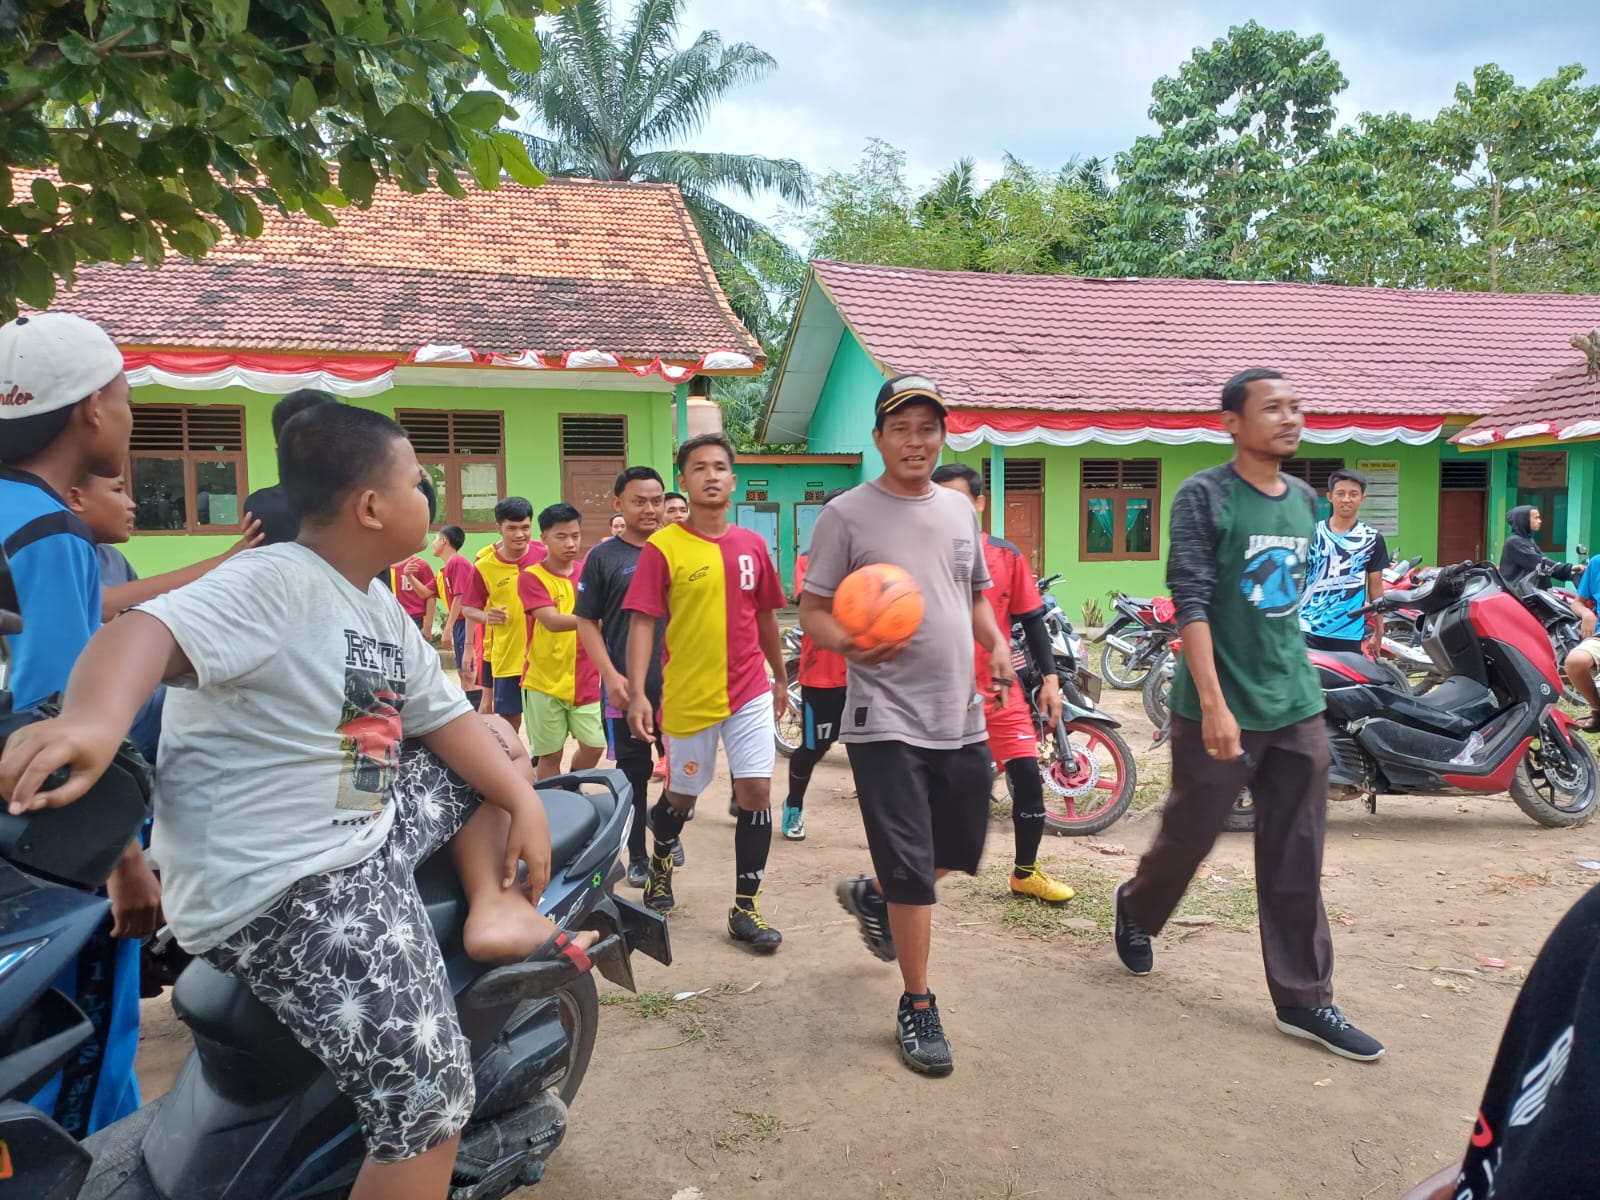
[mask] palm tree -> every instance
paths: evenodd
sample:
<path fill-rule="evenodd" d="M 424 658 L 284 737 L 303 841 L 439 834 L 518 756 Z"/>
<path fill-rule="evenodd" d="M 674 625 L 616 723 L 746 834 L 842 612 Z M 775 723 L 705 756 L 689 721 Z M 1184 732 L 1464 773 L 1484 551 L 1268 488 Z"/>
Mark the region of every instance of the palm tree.
<path fill-rule="evenodd" d="M 768 228 L 720 200 L 716 192 L 775 192 L 789 203 L 804 204 L 810 196 L 809 173 L 795 160 L 684 149 L 681 143 L 700 129 L 713 105 L 737 86 L 759 80 L 776 68 L 774 57 L 748 43 L 725 45 L 717 31 L 703 31 L 684 47 L 677 38 L 683 0 L 637 0 L 632 15 L 620 30 L 615 25 L 609 0 L 580 0 L 562 9 L 542 35 L 543 61 L 537 75 L 517 77 L 516 99 L 530 120 L 531 131 L 520 132 L 536 164 L 548 174 L 675 184 L 681 192 L 739 317 L 763 340 L 775 332 L 765 294 L 763 261 L 794 255 Z"/>

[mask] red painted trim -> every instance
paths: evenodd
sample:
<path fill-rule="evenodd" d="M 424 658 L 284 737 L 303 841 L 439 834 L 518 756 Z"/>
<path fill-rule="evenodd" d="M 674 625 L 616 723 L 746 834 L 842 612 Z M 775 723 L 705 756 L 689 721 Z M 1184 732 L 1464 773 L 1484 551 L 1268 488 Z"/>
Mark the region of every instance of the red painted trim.
<path fill-rule="evenodd" d="M 1442 776 L 1443 781 L 1451 786 L 1478 792 L 1496 792 L 1506 790 L 1533 739 L 1530 735 L 1514 750 L 1491 775 L 1472 775 L 1446 774 Z"/>
<path fill-rule="evenodd" d="M 1144 412 L 1064 412 L 1025 410 L 996 411 L 960 409 L 950 412 L 947 419 L 948 432 L 966 433 L 985 426 L 1002 433 L 1018 433 L 1037 428 L 1067 431 L 1095 428 L 1112 431 L 1144 429 L 1222 431 L 1220 416 L 1214 412 L 1178 413 Z M 1353 427 L 1376 430 L 1397 429 L 1430 431 L 1438 427 L 1443 420 L 1441 416 L 1381 414 L 1314 414 L 1306 414 L 1306 427 L 1314 430 Z"/>
<path fill-rule="evenodd" d="M 1367 678 L 1325 652 L 1312 649 L 1308 651 L 1308 658 L 1313 666 L 1327 669 L 1344 678 L 1363 684 L 1371 682 Z"/>

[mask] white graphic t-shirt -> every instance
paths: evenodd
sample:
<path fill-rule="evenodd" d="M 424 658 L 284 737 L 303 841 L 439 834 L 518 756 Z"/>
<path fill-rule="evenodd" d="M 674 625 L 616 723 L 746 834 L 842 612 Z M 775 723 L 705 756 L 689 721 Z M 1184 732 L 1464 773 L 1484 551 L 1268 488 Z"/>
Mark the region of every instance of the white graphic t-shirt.
<path fill-rule="evenodd" d="M 167 626 L 194 667 L 195 678 L 169 691 L 163 721 L 151 848 L 162 872 L 164 913 L 178 941 L 191 954 L 210 948 L 264 910 L 298 879 L 360 863 L 383 845 L 393 820 L 392 784 L 402 738 L 423 736 L 472 710 L 460 690 L 446 679 L 436 654 L 380 581 L 358 590 L 314 552 L 294 542 L 239 554 L 198 581 L 138 607 Z"/>

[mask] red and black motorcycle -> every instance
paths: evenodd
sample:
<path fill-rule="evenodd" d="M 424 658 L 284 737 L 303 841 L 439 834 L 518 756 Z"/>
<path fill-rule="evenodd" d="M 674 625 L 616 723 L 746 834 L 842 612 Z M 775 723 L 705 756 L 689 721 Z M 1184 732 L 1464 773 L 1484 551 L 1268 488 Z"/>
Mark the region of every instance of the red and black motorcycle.
<path fill-rule="evenodd" d="M 1594 816 L 1598 767 L 1587 743 L 1577 734 L 1571 717 L 1559 708 L 1561 680 L 1546 631 L 1504 584 L 1493 565 L 1464 563 L 1445 568 L 1414 589 L 1387 592 L 1370 607 L 1379 614 L 1413 608 L 1424 648 L 1444 678 L 1422 697 L 1396 681 L 1394 669 L 1357 655 L 1310 651 L 1324 689 L 1328 730 L 1333 754 L 1329 786 L 1354 791 L 1374 813 L 1378 795 L 1492 793 L 1509 790 L 1518 807 L 1540 824 L 1553 827 L 1578 826 Z M 1243 796 L 1228 828 L 1246 828 L 1247 798 Z"/>

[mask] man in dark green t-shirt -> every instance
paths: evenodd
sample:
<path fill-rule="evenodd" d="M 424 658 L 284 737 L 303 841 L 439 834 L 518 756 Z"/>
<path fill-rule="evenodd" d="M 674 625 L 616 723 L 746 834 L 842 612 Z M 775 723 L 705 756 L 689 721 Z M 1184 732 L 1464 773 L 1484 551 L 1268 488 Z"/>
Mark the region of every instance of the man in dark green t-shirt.
<path fill-rule="evenodd" d="M 1133 878 L 1116 891 L 1115 944 L 1123 964 L 1137 976 L 1154 967 L 1150 936 L 1163 928 L 1213 844 L 1240 789 L 1251 787 L 1255 806 L 1257 883 L 1263 960 L 1279 1029 L 1355 1060 L 1370 1061 L 1383 1054 L 1383 1045 L 1351 1025 L 1332 1000 L 1332 942 L 1320 891 L 1330 756 L 1323 717 L 1324 699 L 1299 628 L 1298 611 L 1315 523 L 1315 495 L 1306 484 L 1281 473 L 1281 462 L 1296 453 L 1303 425 L 1299 399 L 1278 372 L 1258 369 L 1238 373 L 1222 388 L 1222 424 L 1235 443 L 1232 462 L 1189 477 L 1174 496 L 1169 523 L 1168 585 L 1177 611 L 1182 650 L 1171 693 L 1172 784 L 1159 833 Z"/>

